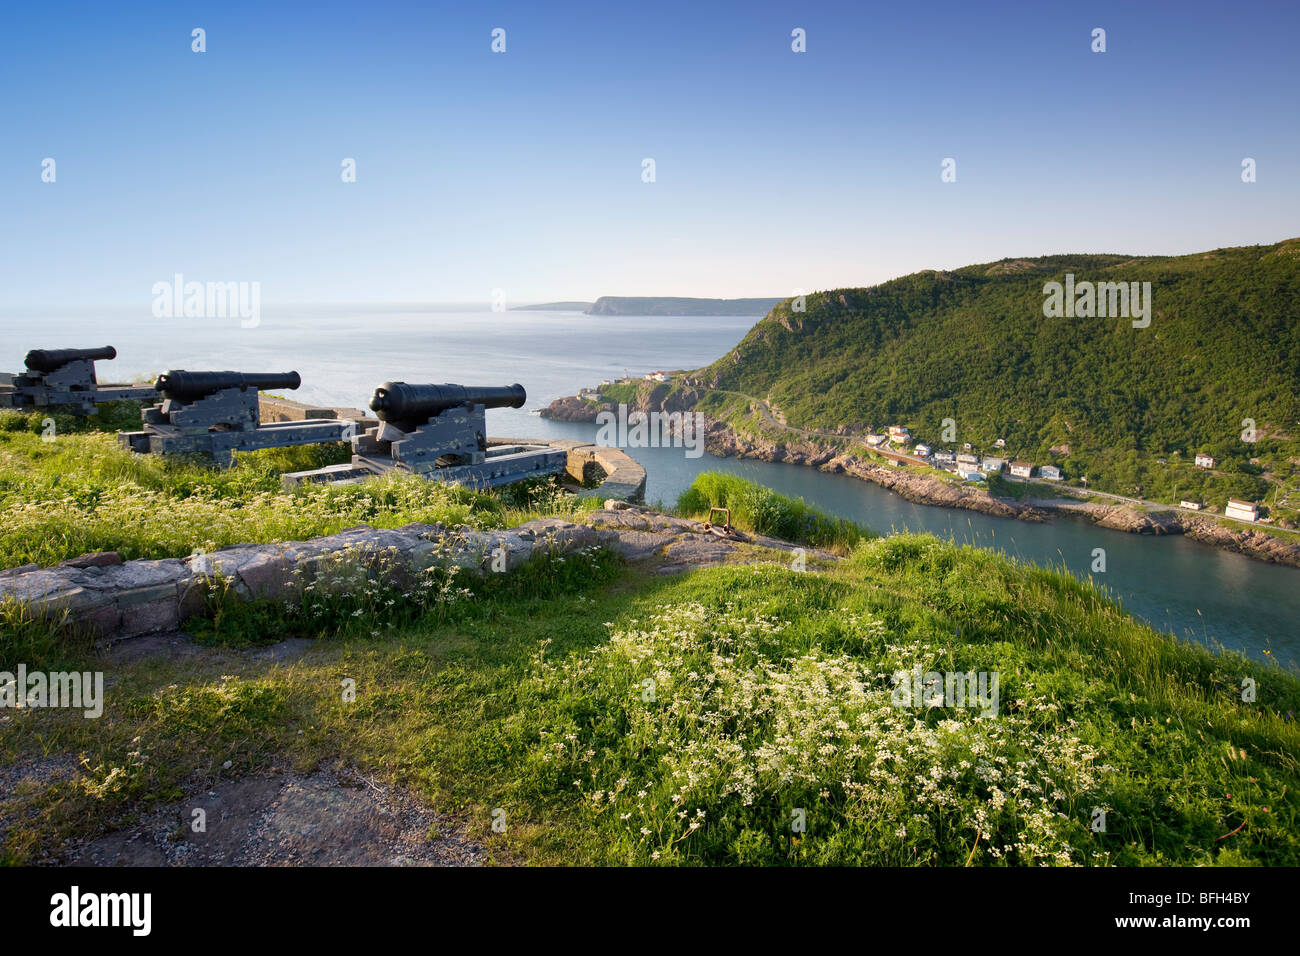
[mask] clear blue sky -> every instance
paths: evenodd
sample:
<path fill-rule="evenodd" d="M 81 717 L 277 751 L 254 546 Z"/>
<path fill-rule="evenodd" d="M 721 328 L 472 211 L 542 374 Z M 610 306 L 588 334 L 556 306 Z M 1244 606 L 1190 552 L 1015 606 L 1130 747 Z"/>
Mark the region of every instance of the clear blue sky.
<path fill-rule="evenodd" d="M 1300 235 L 1300 4 L 1291 2 L 699 4 L 243 3 L 6 3 L 0 40 L 0 198 L 4 227 L 0 307 L 148 302 L 152 285 L 181 271 L 189 280 L 260 281 L 264 302 L 485 302 L 500 287 L 510 303 L 614 295 L 755 296 L 872 283 L 905 273 L 1014 256 L 1088 250 L 1165 255 Z M 207 29 L 207 53 L 191 53 L 191 28 Z M 1258 183 L 1241 183 L 1240 161 L 1257 159 Z M 1107 53 L 1090 52 L 1092 28 L 1107 29 Z M 340 182 L 342 158 L 356 158 L 358 182 Z M 957 183 L 939 182 L 944 157 L 957 159 Z M 490 52 L 492 28 L 507 30 L 507 53 Z M 791 52 L 791 29 L 807 30 L 807 53 Z M 641 182 L 642 158 L 656 159 L 657 182 Z M 41 183 L 43 158 L 56 159 L 57 182 Z"/>

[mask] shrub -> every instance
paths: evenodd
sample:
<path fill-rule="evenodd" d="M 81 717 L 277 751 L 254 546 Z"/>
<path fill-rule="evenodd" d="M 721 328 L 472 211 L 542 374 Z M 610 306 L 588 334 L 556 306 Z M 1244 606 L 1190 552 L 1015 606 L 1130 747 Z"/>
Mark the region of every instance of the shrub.
<path fill-rule="evenodd" d="M 698 476 L 693 483 L 678 499 L 677 510 L 682 516 L 704 518 L 711 507 L 731 508 L 731 521 L 736 527 L 793 542 L 842 551 L 852 549 L 861 539 L 874 537 L 873 533 L 851 521 L 833 516 L 799 498 L 785 496 L 738 476 L 709 472 Z"/>

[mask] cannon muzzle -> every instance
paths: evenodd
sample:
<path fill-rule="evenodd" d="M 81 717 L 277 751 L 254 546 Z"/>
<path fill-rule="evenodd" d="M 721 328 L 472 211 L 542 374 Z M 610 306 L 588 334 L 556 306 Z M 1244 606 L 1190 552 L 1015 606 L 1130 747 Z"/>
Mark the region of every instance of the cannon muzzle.
<path fill-rule="evenodd" d="M 29 351 L 24 359 L 28 370 L 45 373 L 52 373 L 72 362 L 80 360 L 110 360 L 115 358 L 117 354 L 115 348 L 110 345 L 101 348 L 37 349 Z"/>
<path fill-rule="evenodd" d="M 297 389 L 301 383 L 300 375 L 296 371 L 277 373 L 245 373 L 230 371 L 206 372 L 195 372 L 183 370 L 171 370 L 160 375 L 154 386 L 165 398 L 182 402 L 192 402 L 222 390 L 236 388 L 243 390 L 288 389 Z"/>
<path fill-rule="evenodd" d="M 391 422 L 399 427 L 403 424 L 414 427 L 451 408 L 476 404 L 489 408 L 522 407 L 526 400 L 526 391 L 521 384 L 496 387 L 473 387 L 448 384 L 409 384 L 402 382 L 385 382 L 375 390 L 369 406 L 381 421 Z"/>

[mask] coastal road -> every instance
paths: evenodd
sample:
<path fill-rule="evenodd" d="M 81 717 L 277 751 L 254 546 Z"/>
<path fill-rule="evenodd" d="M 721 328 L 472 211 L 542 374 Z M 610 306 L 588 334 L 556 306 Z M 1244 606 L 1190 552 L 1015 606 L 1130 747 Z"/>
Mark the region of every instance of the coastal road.
<path fill-rule="evenodd" d="M 1048 482 L 1050 487 L 1069 498 L 1086 501 L 1089 497 L 1102 498 L 1129 506 L 1148 510 L 1169 511 L 1196 517 L 1206 517 L 1221 521 L 1230 521 L 1248 527 L 1260 527 L 1259 523 L 1201 510 L 1188 509 L 1155 501 L 1134 498 L 1087 489 L 1077 489 L 1071 486 Z M 789 425 L 777 420 L 767 401 L 735 390 L 711 389 L 717 392 L 739 396 L 756 405 L 764 424 L 810 439 L 822 438 L 843 441 L 850 437 L 834 433 L 805 429 Z M 911 455 L 884 449 L 877 448 L 868 450 L 883 457 L 898 461 L 934 468 L 933 462 Z M 1265 524 L 1265 530 L 1297 535 L 1300 531 Z M 1005 480 L 1026 484 L 1034 484 L 1033 480 L 1004 475 Z"/>

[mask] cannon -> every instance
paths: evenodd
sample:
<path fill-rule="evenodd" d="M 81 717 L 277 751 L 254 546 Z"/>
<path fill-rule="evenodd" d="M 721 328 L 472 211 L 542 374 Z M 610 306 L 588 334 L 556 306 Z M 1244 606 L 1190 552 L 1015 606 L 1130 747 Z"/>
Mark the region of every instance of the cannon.
<path fill-rule="evenodd" d="M 566 470 L 567 452 L 545 446 L 521 445 L 487 446 L 486 409 L 524 406 L 527 394 L 520 384 L 496 387 L 471 387 L 447 384 L 414 384 L 387 381 L 376 389 L 369 404 L 379 423 L 352 437 L 352 463 L 284 475 L 287 484 L 320 480 L 336 484 L 356 482 L 373 475 L 399 471 L 415 473 L 429 479 L 483 489 Z"/>
<path fill-rule="evenodd" d="M 8 381 L 0 383 L 0 406 L 17 409 L 60 408 L 81 415 L 93 415 L 97 404 L 114 401 L 147 399 L 154 394 L 152 386 L 100 385 L 97 380 L 94 363 L 99 360 L 112 360 L 118 354 L 113 346 L 95 348 L 35 349 L 28 352 L 25 358 L 26 372 L 8 376 Z"/>
<path fill-rule="evenodd" d="M 44 373 L 53 373 L 73 362 L 80 361 L 113 360 L 118 354 L 112 345 L 99 348 L 75 349 L 37 349 L 29 351 L 25 358 L 25 364 L 29 370 Z"/>
<path fill-rule="evenodd" d="M 261 424 L 260 419 L 259 389 L 298 389 L 302 379 L 296 371 L 280 373 L 169 370 L 161 375 L 149 391 L 162 395 L 163 403 L 142 410 L 143 431 L 118 432 L 119 444 L 139 453 L 205 454 L 221 467 L 231 465 L 235 451 L 349 440 L 357 430 L 357 423 L 349 420 L 317 419 Z"/>
<path fill-rule="evenodd" d="M 164 373 L 157 379 L 154 387 L 164 398 L 181 402 L 193 402 L 223 390 L 238 389 L 242 392 L 252 389 L 256 392 L 271 389 L 286 389 L 295 390 L 301 386 L 301 378 L 298 372 L 276 373 L 196 372 L 177 370 Z"/>
<path fill-rule="evenodd" d="M 481 405 L 485 408 L 522 407 L 526 400 L 526 392 L 521 384 L 499 387 L 468 387 L 456 385 L 413 385 L 402 382 L 384 382 L 373 394 L 370 406 L 380 421 L 391 423 L 405 431 L 410 431 L 444 412 L 459 406 Z"/>

